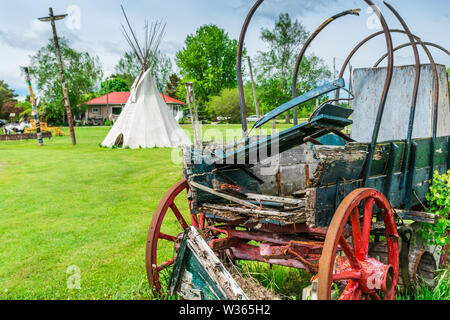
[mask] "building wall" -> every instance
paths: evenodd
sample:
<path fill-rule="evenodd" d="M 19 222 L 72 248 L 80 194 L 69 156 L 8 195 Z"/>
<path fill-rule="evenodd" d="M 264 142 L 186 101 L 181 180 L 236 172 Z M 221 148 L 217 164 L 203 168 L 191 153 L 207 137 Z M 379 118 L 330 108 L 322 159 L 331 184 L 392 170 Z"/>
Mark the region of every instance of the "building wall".
<path fill-rule="evenodd" d="M 123 110 L 124 105 L 111 105 L 110 103 L 109 107 L 105 105 L 91 106 L 89 107 L 88 112 L 88 119 L 91 120 L 103 120 L 108 119 L 109 121 L 109 117 L 112 113 L 112 109 L 117 107 L 121 107 Z M 175 104 L 167 104 L 174 118 L 182 116 L 183 109 L 183 105 Z M 95 113 L 94 114 L 93 109 L 97 108 L 99 113 Z"/>
<path fill-rule="evenodd" d="M 109 107 L 104 105 L 101 105 L 97 106 L 91 106 L 88 110 L 88 118 L 93 120 L 102 119 L 108 119 L 109 117 L 112 113 L 112 108 L 120 107 L 124 108 L 124 105 L 109 105 Z M 98 113 L 93 113 L 93 109 L 97 108 L 98 109 Z"/>

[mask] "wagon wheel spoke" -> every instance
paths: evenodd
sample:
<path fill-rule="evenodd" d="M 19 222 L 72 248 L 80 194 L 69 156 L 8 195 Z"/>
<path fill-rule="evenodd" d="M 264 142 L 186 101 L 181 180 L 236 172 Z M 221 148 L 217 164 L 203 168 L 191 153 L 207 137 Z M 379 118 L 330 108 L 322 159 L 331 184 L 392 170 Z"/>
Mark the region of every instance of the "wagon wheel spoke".
<path fill-rule="evenodd" d="M 357 271 L 353 271 L 349 272 L 344 272 L 338 273 L 333 275 L 333 281 L 352 280 L 358 280 L 362 278 L 361 272 Z"/>
<path fill-rule="evenodd" d="M 319 264 L 318 283 L 318 299 L 323 300 L 330 300 L 334 281 L 344 281 L 347 286 L 340 297 L 341 300 L 369 299 L 374 300 L 381 298 L 386 300 L 394 299 L 398 278 L 398 235 L 394 218 L 394 214 L 387 198 L 377 190 L 369 188 L 361 188 L 353 191 L 342 201 L 335 213 L 328 229 Z M 381 262 L 379 258 L 367 255 L 370 241 L 370 232 L 372 227 L 373 209 L 375 204 L 383 216 L 384 227 L 387 235 L 382 240 L 386 243 L 388 251 L 388 262 Z M 364 208 L 364 215 L 360 219 L 358 208 Z M 351 223 L 352 232 L 348 233 L 346 229 Z M 343 252 L 346 257 L 338 256 L 338 252 Z M 350 234 L 353 239 L 353 245 L 348 238 Z M 373 281 L 373 277 L 380 280 L 380 282 Z M 379 291 L 375 293 L 374 289 Z M 386 293 L 380 292 L 386 290 Z"/>
<path fill-rule="evenodd" d="M 364 249 L 364 254 L 366 258 L 368 254 L 368 253 L 370 237 L 370 232 L 373 215 L 373 206 L 375 202 L 374 198 L 370 198 L 365 201 L 364 214 L 362 232 L 362 245 Z"/>
<path fill-rule="evenodd" d="M 358 300 L 362 297 L 362 292 L 359 288 L 359 284 L 357 281 L 349 280 L 349 282 L 347 286 L 341 295 L 339 299 L 340 300 Z"/>
<path fill-rule="evenodd" d="M 365 257 L 362 238 L 361 227 L 360 223 L 359 212 L 357 207 L 355 207 L 351 214 L 351 219 L 353 236 L 353 240 L 355 251 L 356 258 L 361 261 L 363 261 Z"/>
<path fill-rule="evenodd" d="M 174 203 L 173 202 L 170 206 L 170 207 L 177 218 L 177 219 L 180 223 L 183 229 L 189 228 L 185 220 L 178 209 Z"/>
<path fill-rule="evenodd" d="M 361 269 L 361 265 L 357 258 L 356 257 L 351 246 L 348 243 L 345 238 L 341 235 L 339 242 L 339 244 L 344 252 L 349 261 L 349 262 L 352 267 L 352 268 L 357 270 Z"/>
<path fill-rule="evenodd" d="M 177 234 L 176 229 L 183 228 L 183 230 L 189 227 L 188 222 L 183 216 L 178 208 L 175 204 L 175 200 L 188 200 L 190 209 L 190 201 L 185 198 L 185 192 L 189 192 L 189 186 L 186 179 L 182 179 L 169 189 L 164 195 L 155 210 L 149 230 L 147 238 L 146 253 L 146 268 L 148 281 L 152 289 L 155 294 L 163 294 L 163 288 L 167 279 L 164 278 L 161 284 L 161 273 L 169 272 L 175 263 L 178 252 L 177 248 L 181 245 L 181 234 Z M 171 209 L 177 221 L 173 223 L 169 213 L 169 208 Z M 189 213 L 190 221 L 193 225 L 196 221 L 194 216 Z M 171 253 L 166 249 L 168 245 L 173 245 L 173 250 Z M 164 232 L 160 231 L 167 230 Z"/>
<path fill-rule="evenodd" d="M 159 236 L 159 238 L 169 241 L 174 242 L 178 241 L 177 240 L 177 238 L 173 236 L 162 233 L 160 233 Z"/>
<path fill-rule="evenodd" d="M 174 258 L 165 262 L 160 265 L 156 266 L 155 269 L 156 272 L 160 272 L 168 267 L 169 267 L 174 264 L 174 263 L 176 259 Z"/>

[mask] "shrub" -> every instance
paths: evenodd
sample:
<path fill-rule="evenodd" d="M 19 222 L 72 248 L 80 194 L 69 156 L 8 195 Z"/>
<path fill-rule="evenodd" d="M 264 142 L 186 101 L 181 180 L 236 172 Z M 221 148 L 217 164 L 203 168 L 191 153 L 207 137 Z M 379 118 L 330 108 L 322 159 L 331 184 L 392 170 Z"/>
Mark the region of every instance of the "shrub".
<path fill-rule="evenodd" d="M 437 223 L 433 225 L 422 223 L 422 227 L 420 230 L 420 235 L 429 245 L 446 246 L 450 241 L 450 237 L 447 236 L 447 232 L 450 227 L 449 212 L 450 214 L 450 170 L 445 174 L 440 175 L 437 171 L 434 174 L 434 179 L 430 188 L 430 192 L 426 197 L 429 204 L 428 212 L 437 215 L 438 219 Z"/>

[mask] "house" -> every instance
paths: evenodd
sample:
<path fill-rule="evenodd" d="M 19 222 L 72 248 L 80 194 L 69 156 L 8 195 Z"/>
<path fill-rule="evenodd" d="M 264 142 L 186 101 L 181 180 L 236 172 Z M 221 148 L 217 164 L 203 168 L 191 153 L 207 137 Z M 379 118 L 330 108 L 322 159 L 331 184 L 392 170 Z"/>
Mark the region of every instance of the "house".
<path fill-rule="evenodd" d="M 89 106 L 85 113 L 84 120 L 84 124 L 103 124 L 106 119 L 111 122 L 115 122 L 121 113 L 130 96 L 130 92 L 112 92 L 106 95 L 90 100 L 85 104 Z M 185 103 L 161 93 L 161 95 L 177 121 L 179 121 L 184 117 L 183 110 Z"/>

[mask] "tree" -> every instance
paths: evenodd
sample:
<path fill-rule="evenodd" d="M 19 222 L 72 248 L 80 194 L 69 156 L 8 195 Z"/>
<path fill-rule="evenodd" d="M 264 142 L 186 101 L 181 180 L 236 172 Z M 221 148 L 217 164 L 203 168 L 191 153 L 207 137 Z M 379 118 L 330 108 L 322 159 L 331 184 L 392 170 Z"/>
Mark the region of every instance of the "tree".
<path fill-rule="evenodd" d="M 5 118 L 9 117 L 9 113 L 7 114 L 8 113 L 2 111 L 3 109 L 4 103 L 8 102 L 9 101 L 14 100 L 15 97 L 17 97 L 17 93 L 16 95 L 13 90 L 9 88 L 9 85 L 2 80 L 0 80 L 0 118 Z"/>
<path fill-rule="evenodd" d="M 165 91 L 167 95 L 173 98 L 177 98 L 177 93 L 178 87 L 180 84 L 181 79 L 176 75 L 178 74 L 171 74 L 169 78 L 169 82 L 167 82 Z"/>
<path fill-rule="evenodd" d="M 218 96 L 211 97 L 211 100 L 207 109 L 209 113 L 211 118 L 217 119 L 217 117 L 223 117 L 228 118 L 228 122 L 235 124 L 241 123 L 240 103 L 238 87 L 231 89 L 223 89 Z M 253 102 L 253 95 L 251 85 L 251 83 L 247 83 L 244 87 L 244 91 L 245 95 L 249 100 Z M 252 107 L 247 108 L 248 114 L 249 115 L 255 114 L 256 110 L 253 103 Z"/>
<path fill-rule="evenodd" d="M 2 112 L 5 114 L 9 114 L 14 113 L 17 115 L 24 111 L 24 109 L 19 105 L 17 100 L 9 100 L 4 102 L 2 108 Z"/>
<path fill-rule="evenodd" d="M 229 123 L 240 123 L 241 115 L 240 117 L 239 98 L 238 88 L 232 89 L 225 89 L 217 96 L 212 97 L 210 103 L 210 107 L 213 111 L 215 117 L 221 116 L 227 118 Z"/>
<path fill-rule="evenodd" d="M 101 88 L 99 92 L 99 95 L 106 95 L 108 88 L 108 93 L 115 92 L 126 92 L 130 91 L 130 88 L 126 80 L 123 79 L 118 77 L 112 77 L 109 79 L 101 83 Z"/>
<path fill-rule="evenodd" d="M 88 52 L 79 52 L 69 47 L 69 43 L 67 39 L 61 37 L 60 42 L 61 53 L 64 66 L 69 99 L 72 111 L 74 115 L 80 115 L 83 111 L 78 106 L 84 94 L 95 91 L 97 84 L 103 76 L 102 69 L 98 57 L 92 57 Z M 55 49 L 53 39 L 50 39 L 48 45 L 42 48 L 31 58 L 30 75 L 37 80 L 37 89 L 42 92 L 45 108 L 44 108 L 47 121 L 58 122 L 65 119 L 65 110 L 63 102 L 63 96 L 57 59 L 55 53 Z"/>
<path fill-rule="evenodd" d="M 261 39 L 268 44 L 269 48 L 267 52 L 259 52 L 257 59 L 258 65 L 257 76 L 262 94 L 259 98 L 265 107 L 270 110 L 292 99 L 292 88 L 291 88 L 293 68 L 295 64 L 297 56 L 308 38 L 310 34 L 298 20 L 292 21 L 288 13 L 281 13 L 273 29 L 262 28 L 261 33 Z M 304 57 L 300 67 L 300 73 L 302 77 L 298 84 L 298 92 L 303 93 L 313 88 L 320 80 L 330 77 L 331 73 L 324 64 L 324 61 L 313 55 L 308 57 Z M 290 113 L 286 112 L 286 122 L 290 123 Z"/>
<path fill-rule="evenodd" d="M 226 32 L 214 25 L 205 25 L 196 30 L 195 34 L 188 35 L 184 43 L 185 47 L 176 54 L 176 62 L 182 76 L 184 77 L 182 83 L 189 81 L 193 82 L 197 100 L 202 107 L 209 101 L 211 97 L 219 95 L 220 91 L 225 88 L 235 88 L 237 84 L 236 58 L 238 42 L 235 40 L 231 40 Z M 180 95 L 184 90 L 179 88 Z"/>
<path fill-rule="evenodd" d="M 142 69 L 142 65 L 135 54 L 132 52 L 126 52 L 121 58 L 115 68 L 117 76 L 125 80 L 129 87 L 131 88 Z M 163 92 L 166 84 L 169 80 L 169 76 L 172 72 L 172 63 L 169 57 L 158 51 L 154 58 L 152 62 L 149 61 L 148 65 L 150 65 L 150 71 L 159 91 Z"/>
<path fill-rule="evenodd" d="M 18 102 L 16 106 L 16 108 L 20 109 L 21 111 L 19 115 L 19 118 L 24 120 L 27 121 L 31 119 L 32 119 L 32 105 L 30 101 L 30 97 L 28 95 L 27 98 L 24 102 Z"/>

